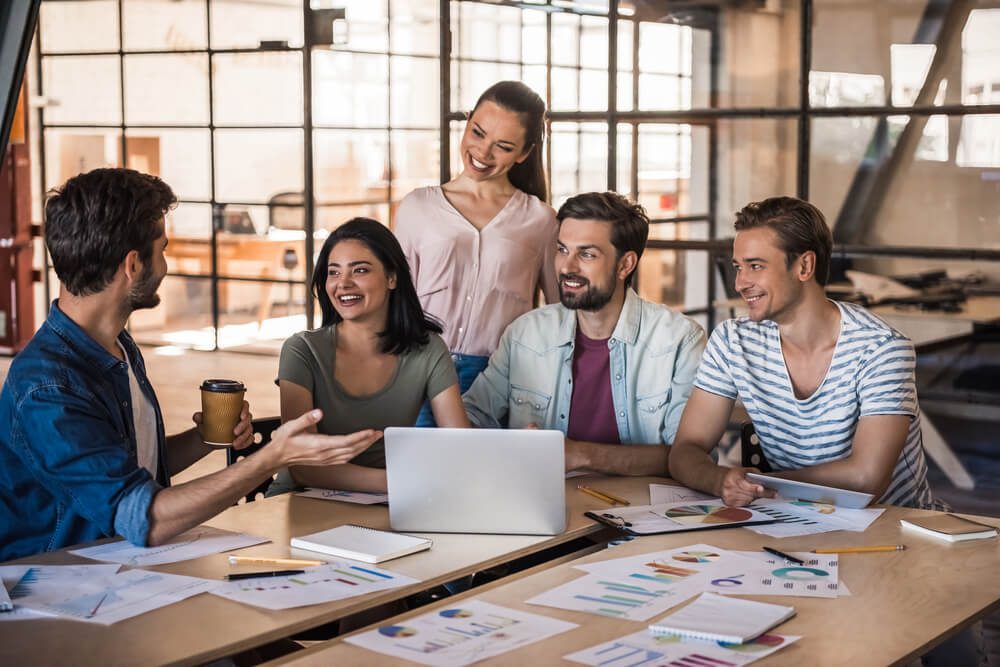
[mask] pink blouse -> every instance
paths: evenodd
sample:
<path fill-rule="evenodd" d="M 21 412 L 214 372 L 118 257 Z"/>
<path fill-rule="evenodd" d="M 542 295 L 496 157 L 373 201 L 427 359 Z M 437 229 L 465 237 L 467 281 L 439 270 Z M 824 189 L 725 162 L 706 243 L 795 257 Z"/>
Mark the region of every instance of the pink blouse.
<path fill-rule="evenodd" d="M 548 303 L 559 299 L 554 264 L 554 257 L 558 228 L 553 209 L 536 197 L 517 190 L 504 207 L 482 230 L 478 230 L 447 200 L 440 186 L 416 189 L 404 198 L 397 211 L 395 232 L 410 263 L 416 289 L 424 310 L 444 323 L 443 338 L 451 352 L 488 357 L 496 348 L 501 334 L 513 320 L 532 309 L 537 291 L 541 288 Z"/>

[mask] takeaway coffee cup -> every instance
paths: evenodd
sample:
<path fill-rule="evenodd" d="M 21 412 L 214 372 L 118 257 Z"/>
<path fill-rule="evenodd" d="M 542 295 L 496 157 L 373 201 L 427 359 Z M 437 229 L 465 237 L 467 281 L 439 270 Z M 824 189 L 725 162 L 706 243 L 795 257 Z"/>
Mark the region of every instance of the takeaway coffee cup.
<path fill-rule="evenodd" d="M 230 446 L 234 439 L 234 429 L 239 422 L 245 391 L 245 385 L 237 380 L 219 379 L 207 379 L 201 384 L 202 414 L 201 435 L 205 443 L 214 446 Z"/>

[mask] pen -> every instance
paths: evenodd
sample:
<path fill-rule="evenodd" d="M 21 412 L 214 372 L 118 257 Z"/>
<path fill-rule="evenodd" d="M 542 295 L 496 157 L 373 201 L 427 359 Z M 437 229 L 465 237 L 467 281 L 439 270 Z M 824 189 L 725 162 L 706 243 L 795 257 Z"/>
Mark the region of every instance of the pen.
<path fill-rule="evenodd" d="M 95 616 L 98 610 L 106 599 L 108 595 L 106 592 L 95 605 L 86 617 L 87 618 L 91 618 Z"/>
<path fill-rule="evenodd" d="M 317 566 L 326 564 L 326 562 L 321 560 L 296 559 L 286 558 L 253 557 L 230 555 L 228 558 L 230 564 L 276 565 L 298 567 Z"/>
<path fill-rule="evenodd" d="M 788 562 L 794 563 L 799 565 L 803 565 L 804 561 L 798 558 L 773 548 L 772 548 L 763 545 L 762 549 L 767 552 L 771 554 L 779 557 L 783 559 Z"/>
<path fill-rule="evenodd" d="M 813 553 L 820 554 L 846 553 L 860 553 L 883 552 L 888 552 L 905 550 L 905 545 L 899 544 L 894 545 L 863 546 L 853 547 L 847 547 L 820 549 L 813 550 Z"/>
<path fill-rule="evenodd" d="M 614 505 L 615 504 L 630 505 L 629 501 L 613 495 L 607 492 L 595 489 L 582 485 L 578 485 L 577 488 L 582 491 L 592 496 Z"/>
<path fill-rule="evenodd" d="M 274 577 L 290 575 L 303 574 L 305 570 L 278 570 L 280 571 L 240 573 L 229 574 L 225 577 L 227 581 L 232 581 L 256 578 Z"/>

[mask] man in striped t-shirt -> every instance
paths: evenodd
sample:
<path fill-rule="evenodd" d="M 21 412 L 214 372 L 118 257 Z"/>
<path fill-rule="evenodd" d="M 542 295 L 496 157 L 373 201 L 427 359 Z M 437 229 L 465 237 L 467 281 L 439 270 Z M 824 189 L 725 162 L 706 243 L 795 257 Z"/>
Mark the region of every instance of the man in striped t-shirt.
<path fill-rule="evenodd" d="M 821 211 L 807 202 L 789 197 L 777 197 L 749 204 L 736 215 L 734 248 L 735 286 L 746 303 L 750 315 L 724 322 L 712 333 L 670 455 L 670 474 L 687 486 L 717 495 L 730 505 L 745 505 L 771 492 L 745 478 L 746 469 L 718 467 L 709 456 L 723 434 L 736 398 L 743 403 L 757 432 L 763 452 L 779 476 L 874 494 L 882 503 L 926 507 L 933 502 L 927 481 L 914 376 L 915 356 L 912 342 L 861 307 L 828 300 L 823 289 L 828 279 L 832 237 Z"/>

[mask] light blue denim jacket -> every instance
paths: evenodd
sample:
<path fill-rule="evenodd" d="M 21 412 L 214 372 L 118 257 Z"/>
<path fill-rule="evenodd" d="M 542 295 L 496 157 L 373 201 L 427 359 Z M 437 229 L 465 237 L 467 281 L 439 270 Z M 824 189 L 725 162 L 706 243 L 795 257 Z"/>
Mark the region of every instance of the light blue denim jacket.
<path fill-rule="evenodd" d="M 674 439 L 683 409 L 690 394 L 706 341 L 704 330 L 692 320 L 661 305 L 642 300 L 632 289 L 627 289 L 625 301 L 619 320 L 609 341 L 612 396 L 621 444 L 670 444 Z M 575 311 L 558 304 L 550 304 L 519 317 L 505 331 L 485 370 L 462 397 L 472 423 L 480 427 L 523 428 L 533 422 L 540 427 L 567 432 L 573 386 L 572 367 L 577 324 Z"/>

